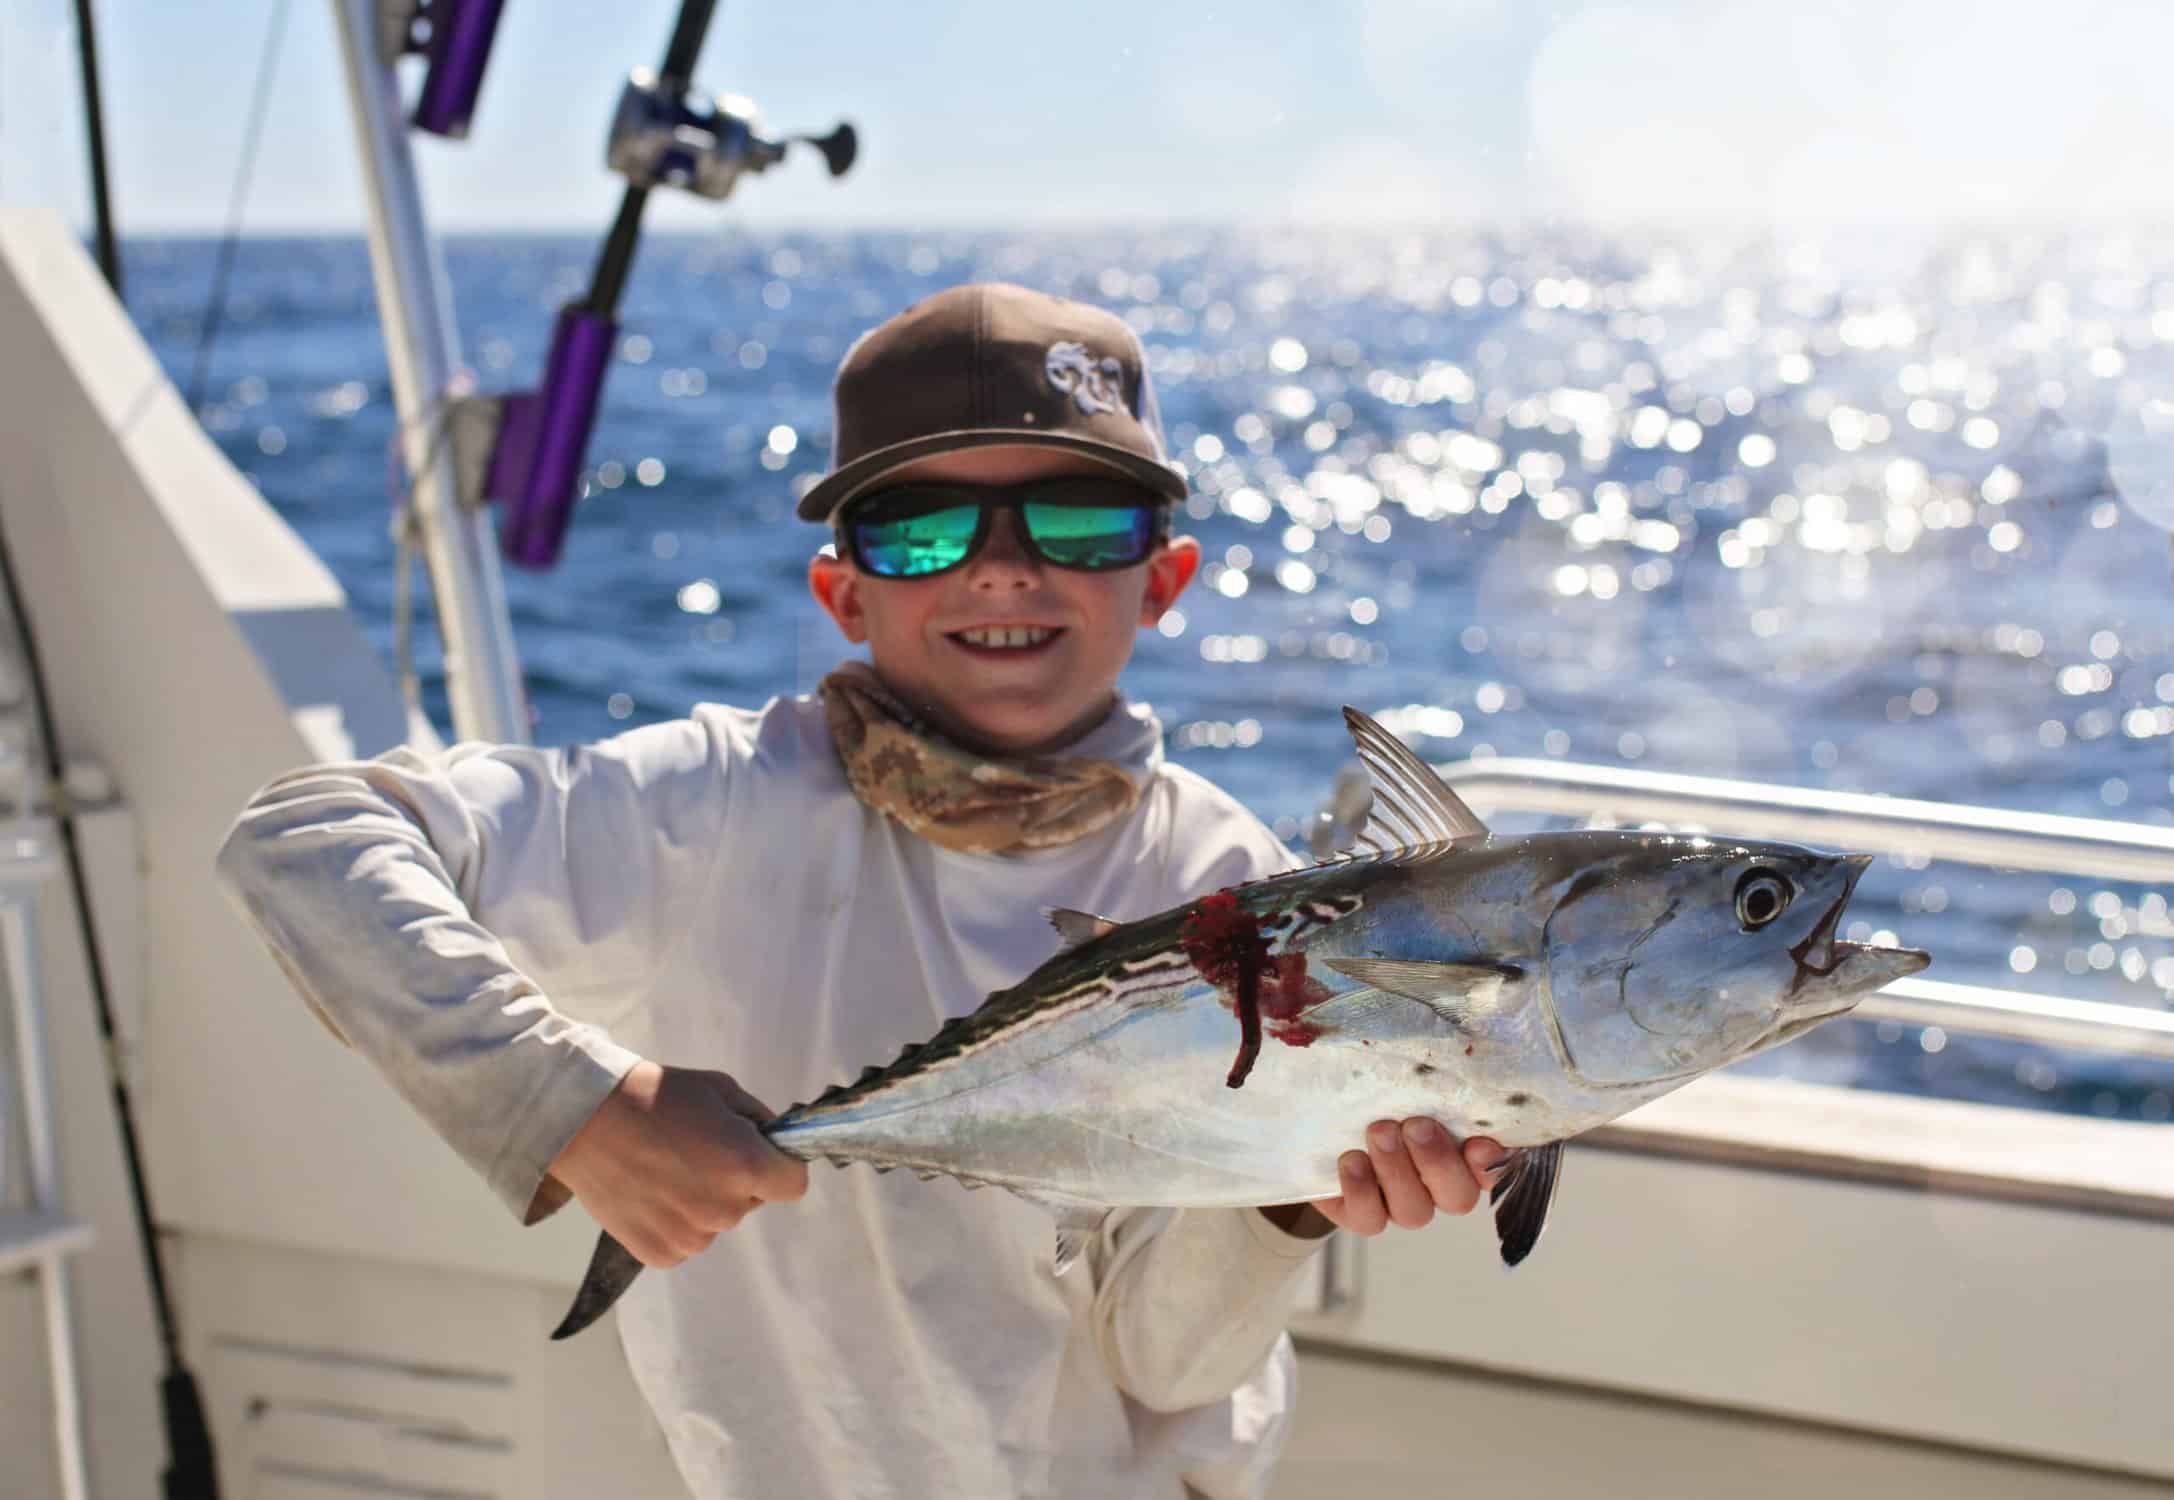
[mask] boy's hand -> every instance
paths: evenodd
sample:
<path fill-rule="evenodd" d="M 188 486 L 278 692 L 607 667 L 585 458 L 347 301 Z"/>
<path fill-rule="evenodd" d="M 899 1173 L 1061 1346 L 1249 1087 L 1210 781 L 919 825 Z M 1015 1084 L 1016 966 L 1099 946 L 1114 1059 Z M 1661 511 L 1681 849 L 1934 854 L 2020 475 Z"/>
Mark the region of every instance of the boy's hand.
<path fill-rule="evenodd" d="M 1277 1225 L 1302 1236 L 1327 1233 L 1325 1223 L 1371 1238 L 1392 1224 L 1409 1229 L 1423 1228 L 1438 1212 L 1461 1216 L 1473 1210 L 1483 1190 L 1492 1187 L 1508 1156 L 1503 1146 L 1488 1137 L 1474 1137 L 1460 1145 L 1436 1121 L 1421 1117 L 1402 1121 L 1378 1121 L 1368 1128 L 1367 1150 L 1346 1152 L 1339 1160 L 1340 1196 L 1264 1211 Z"/>
<path fill-rule="evenodd" d="M 805 1164 L 775 1149 L 754 1126 L 774 1113 L 722 1072 L 664 1067 L 645 1060 L 634 1067 L 553 1162 L 550 1173 L 571 1190 L 596 1221 L 646 1266 L 670 1267 L 699 1252 L 762 1203 L 799 1200 L 808 1187 Z"/>

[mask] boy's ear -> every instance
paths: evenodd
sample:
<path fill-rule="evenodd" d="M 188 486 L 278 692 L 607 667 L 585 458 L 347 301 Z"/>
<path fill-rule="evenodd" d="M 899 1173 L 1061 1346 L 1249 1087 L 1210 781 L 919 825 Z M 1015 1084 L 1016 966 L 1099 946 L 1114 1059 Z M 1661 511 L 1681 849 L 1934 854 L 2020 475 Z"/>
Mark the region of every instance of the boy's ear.
<path fill-rule="evenodd" d="M 1149 558 L 1147 582 L 1138 623 L 1146 627 L 1154 627 L 1193 579 L 1200 565 L 1202 549 L 1195 538 L 1174 535 Z"/>
<path fill-rule="evenodd" d="M 859 588 L 860 578 L 850 564 L 826 551 L 818 554 L 810 561 L 808 579 L 811 593 L 836 624 L 849 643 L 858 644 L 866 643 L 868 632 Z"/>

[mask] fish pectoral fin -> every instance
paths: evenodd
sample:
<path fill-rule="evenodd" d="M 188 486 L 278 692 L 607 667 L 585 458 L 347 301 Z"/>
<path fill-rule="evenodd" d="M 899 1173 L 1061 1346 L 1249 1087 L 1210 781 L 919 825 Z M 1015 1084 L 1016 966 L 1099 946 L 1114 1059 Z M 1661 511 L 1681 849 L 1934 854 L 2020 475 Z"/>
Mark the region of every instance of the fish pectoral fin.
<path fill-rule="evenodd" d="M 1069 1270 L 1099 1231 L 1108 1211 L 1103 1211 L 1087 1219 L 1074 1222 L 1060 1222 L 1055 1230 L 1053 1267 L 1055 1274 L 1062 1276 Z"/>
<path fill-rule="evenodd" d="M 1113 919 L 1078 910 L 1059 907 L 1044 908 L 1043 914 L 1059 934 L 1064 951 L 1069 951 L 1101 937 L 1121 925 Z"/>
<path fill-rule="evenodd" d="M 1400 849 L 1444 847 L 1488 836 L 1487 826 L 1428 764 L 1370 716 L 1348 705 L 1342 711 L 1360 758 L 1374 785 L 1374 799 L 1358 844 L 1384 854 Z"/>
<path fill-rule="evenodd" d="M 1557 1141 L 1541 1146 L 1517 1150 L 1507 1171 L 1498 1180 L 1491 1193 L 1502 1260 L 1506 1266 L 1515 1267 L 1530 1253 L 1544 1226 L 1559 1179 L 1563 1142 Z"/>
<path fill-rule="evenodd" d="M 1523 970 L 1514 964 L 1475 964 L 1375 958 L 1337 957 L 1320 960 L 1328 967 L 1366 986 L 1418 1002 L 1456 1026 L 1468 1028 L 1500 1005 L 1505 985 L 1523 975 Z"/>
<path fill-rule="evenodd" d="M 1100 1231 L 1105 1221 L 1114 1210 L 1111 1206 L 1014 1188 L 1015 1195 L 1043 1208 L 1055 1217 L 1054 1272 L 1060 1276 L 1066 1273 Z"/>

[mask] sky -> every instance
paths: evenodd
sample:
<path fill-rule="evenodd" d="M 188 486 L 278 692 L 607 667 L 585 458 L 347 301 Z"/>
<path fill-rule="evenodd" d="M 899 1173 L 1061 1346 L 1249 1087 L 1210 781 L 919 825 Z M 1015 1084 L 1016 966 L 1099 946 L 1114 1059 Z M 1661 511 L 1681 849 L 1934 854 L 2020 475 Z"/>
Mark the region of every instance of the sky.
<path fill-rule="evenodd" d="M 652 206 L 657 228 L 1013 225 L 1178 220 L 1426 225 L 1553 220 L 1734 225 L 1964 221 L 1997 225 L 2174 220 L 2174 178 L 2157 160 L 2174 127 L 2174 6 L 2135 0 L 1831 0 L 1814 7 L 1749 0 L 1256 0 L 1240 5 L 1124 0 L 1064 6 L 1007 0 L 795 0 L 791 5 L 723 0 L 696 75 L 706 89 L 750 96 L 775 130 L 819 130 L 850 117 L 863 135 L 862 163 L 833 183 L 811 153 L 742 184 L 726 205 L 673 196 Z M 428 205 L 442 229 L 602 229 L 620 190 L 602 163 L 602 137 L 625 72 L 659 61 L 677 0 L 508 0 L 471 140 L 417 139 Z M 96 0 L 118 218 L 125 233 L 212 232 L 224 223 L 273 0 Z M 363 213 L 329 0 L 290 0 L 263 148 L 243 218 L 250 231 L 356 231 Z M 70 0 L 0 0 L 0 201 L 81 204 L 82 159 Z"/>

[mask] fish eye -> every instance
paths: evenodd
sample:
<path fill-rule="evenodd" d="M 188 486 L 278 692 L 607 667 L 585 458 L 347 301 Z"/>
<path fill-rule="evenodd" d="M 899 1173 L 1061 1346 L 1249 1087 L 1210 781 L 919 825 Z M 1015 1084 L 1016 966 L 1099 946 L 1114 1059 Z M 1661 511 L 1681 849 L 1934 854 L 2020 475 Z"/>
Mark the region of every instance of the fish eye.
<path fill-rule="evenodd" d="M 1735 909 L 1740 922 L 1746 931 L 1756 930 L 1769 924 L 1781 915 L 1793 899 L 1794 888 L 1785 877 L 1770 869 L 1753 868 L 1738 882 L 1735 893 Z"/>

